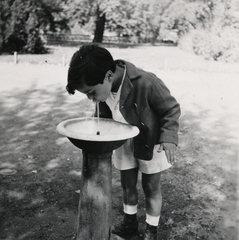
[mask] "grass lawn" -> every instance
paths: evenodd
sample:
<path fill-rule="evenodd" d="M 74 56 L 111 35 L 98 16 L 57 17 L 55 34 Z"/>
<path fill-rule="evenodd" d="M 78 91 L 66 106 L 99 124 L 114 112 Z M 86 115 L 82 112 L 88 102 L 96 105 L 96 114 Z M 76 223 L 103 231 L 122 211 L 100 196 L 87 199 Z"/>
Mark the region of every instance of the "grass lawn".
<path fill-rule="evenodd" d="M 52 239 L 60 240 L 75 239 L 81 175 L 81 152 L 66 139 L 56 132 L 56 125 L 65 119 L 92 115 L 94 105 L 79 93 L 70 97 L 65 90 L 68 63 L 76 48 L 54 47 L 49 55 L 18 55 L 19 64 L 13 64 L 13 56 L 0 56 L 0 94 L 0 185 L 0 240 L 21 239 Z M 153 72 L 164 81 L 181 105 L 182 113 L 180 120 L 178 155 L 179 160 L 174 167 L 162 173 L 163 187 L 163 205 L 160 223 L 160 239 L 177 239 L 234 240 L 238 239 L 238 133 L 239 103 L 238 99 L 239 79 L 239 70 L 237 65 L 207 61 L 174 47 L 147 47 L 132 48 L 109 48 L 114 57 L 128 60 L 140 67 Z M 112 212 L 112 223 L 120 221 L 122 214 L 121 190 L 118 171 L 113 167 Z M 138 235 L 126 239 L 142 239 L 145 217 L 143 192 L 139 181 L 139 214 L 140 230 Z"/>

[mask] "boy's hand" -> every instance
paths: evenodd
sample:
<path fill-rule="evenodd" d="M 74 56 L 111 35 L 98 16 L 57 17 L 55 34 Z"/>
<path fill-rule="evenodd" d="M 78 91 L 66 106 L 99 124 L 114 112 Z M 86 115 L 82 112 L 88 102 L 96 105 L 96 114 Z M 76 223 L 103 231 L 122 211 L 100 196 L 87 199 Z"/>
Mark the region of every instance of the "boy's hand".
<path fill-rule="evenodd" d="M 176 145 L 172 143 L 161 143 L 159 148 L 158 151 L 158 152 L 162 152 L 160 151 L 164 150 L 167 158 L 167 160 L 170 164 L 174 164 L 176 161 Z"/>

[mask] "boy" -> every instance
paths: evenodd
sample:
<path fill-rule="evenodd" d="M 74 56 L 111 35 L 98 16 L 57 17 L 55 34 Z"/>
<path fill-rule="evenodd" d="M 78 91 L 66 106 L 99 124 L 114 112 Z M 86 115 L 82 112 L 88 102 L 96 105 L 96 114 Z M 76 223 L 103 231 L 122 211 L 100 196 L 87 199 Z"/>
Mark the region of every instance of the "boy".
<path fill-rule="evenodd" d="M 153 240 L 158 239 L 157 234 L 162 202 L 161 187 L 161 182 L 160 177 L 162 171 L 169 168 L 175 161 L 175 153 L 178 142 L 178 130 L 179 126 L 178 121 L 180 114 L 180 107 L 176 100 L 171 95 L 164 83 L 153 74 L 137 68 L 133 64 L 123 60 L 118 60 L 114 61 L 111 55 L 106 49 L 93 45 L 84 45 L 72 57 L 68 73 L 68 83 L 66 87 L 69 94 L 74 94 L 75 90 L 79 91 L 87 95 L 89 99 L 99 103 L 100 109 L 100 117 L 108 118 L 112 118 L 117 121 L 130 124 L 138 127 L 140 131 L 139 135 L 134 138 L 127 141 L 123 146 L 116 150 L 113 159 L 115 167 L 120 170 L 121 182 L 123 193 L 123 202 L 124 218 L 122 222 L 112 228 L 112 233 L 119 235 L 137 233 L 138 223 L 136 215 L 138 199 L 137 188 L 138 171 L 142 171 L 142 186 L 145 194 L 146 210 L 146 230 L 144 236 L 144 240 Z"/>

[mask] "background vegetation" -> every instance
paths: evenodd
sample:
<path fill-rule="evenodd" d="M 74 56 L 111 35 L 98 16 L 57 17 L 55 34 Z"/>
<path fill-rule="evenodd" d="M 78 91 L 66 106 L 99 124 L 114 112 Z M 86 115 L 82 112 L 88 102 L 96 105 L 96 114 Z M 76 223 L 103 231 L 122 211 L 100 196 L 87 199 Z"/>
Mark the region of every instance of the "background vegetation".
<path fill-rule="evenodd" d="M 209 1 L 203 0 L 153 0 L 145 2 L 144 0 L 37 0 L 2 0 L 0 8 L 0 53 L 10 53 L 17 51 L 23 53 L 46 53 L 42 36 L 49 33 L 60 34 L 86 34 L 93 35 L 92 42 L 101 43 L 105 35 L 128 36 L 133 37 L 137 43 L 151 42 L 153 45 L 157 41 L 166 40 L 177 42 L 181 48 L 188 50 L 209 59 L 220 61 L 234 62 L 239 61 L 239 15 L 237 14 L 239 10 L 239 2 L 236 0 L 213 0 Z"/>

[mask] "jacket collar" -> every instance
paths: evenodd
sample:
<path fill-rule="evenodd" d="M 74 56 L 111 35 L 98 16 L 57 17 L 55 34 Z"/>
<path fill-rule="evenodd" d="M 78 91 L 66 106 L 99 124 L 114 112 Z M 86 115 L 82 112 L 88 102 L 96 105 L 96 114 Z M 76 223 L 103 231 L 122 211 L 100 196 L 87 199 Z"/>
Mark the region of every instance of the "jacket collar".
<path fill-rule="evenodd" d="M 119 63 L 123 63 L 126 67 L 126 72 L 127 70 L 126 77 L 127 75 L 129 79 L 134 79 L 140 77 L 140 73 L 134 64 L 131 63 L 124 60 L 119 59 L 119 60 L 114 61 L 117 63 L 115 64 Z"/>
<path fill-rule="evenodd" d="M 122 88 L 120 99 L 120 108 L 122 111 L 123 105 L 127 97 L 133 87 L 133 85 L 131 81 L 132 80 L 140 77 L 140 74 L 136 66 L 129 62 L 122 60 L 116 60 L 116 63 L 123 63 L 126 67 L 126 75 L 123 83 Z"/>

